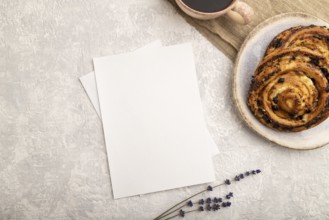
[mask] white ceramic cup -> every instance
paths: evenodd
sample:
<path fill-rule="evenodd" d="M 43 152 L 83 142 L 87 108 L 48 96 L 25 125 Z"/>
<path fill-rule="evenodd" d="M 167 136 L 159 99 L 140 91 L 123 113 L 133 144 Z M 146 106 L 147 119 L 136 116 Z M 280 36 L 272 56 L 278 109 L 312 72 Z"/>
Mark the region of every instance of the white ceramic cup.
<path fill-rule="evenodd" d="M 188 6 L 181 0 L 175 0 L 177 4 L 184 12 L 190 16 L 198 19 L 207 20 L 216 18 L 222 15 L 227 14 L 231 19 L 237 23 L 242 24 L 247 24 L 251 21 L 254 14 L 254 12 L 252 8 L 247 4 L 238 0 L 233 0 L 231 4 L 229 6 L 222 10 L 215 12 L 201 12 L 193 9 Z"/>

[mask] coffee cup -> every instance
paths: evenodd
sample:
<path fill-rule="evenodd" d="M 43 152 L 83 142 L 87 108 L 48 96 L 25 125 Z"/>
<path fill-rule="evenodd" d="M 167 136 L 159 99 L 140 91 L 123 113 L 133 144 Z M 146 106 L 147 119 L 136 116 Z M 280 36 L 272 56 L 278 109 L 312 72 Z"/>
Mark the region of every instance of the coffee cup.
<path fill-rule="evenodd" d="M 252 19 L 254 12 L 252 8 L 247 4 L 238 0 L 175 0 L 177 4 L 184 12 L 190 16 L 198 19 L 207 20 L 216 18 L 225 14 L 229 17 L 235 22 L 241 24 L 248 24 Z"/>

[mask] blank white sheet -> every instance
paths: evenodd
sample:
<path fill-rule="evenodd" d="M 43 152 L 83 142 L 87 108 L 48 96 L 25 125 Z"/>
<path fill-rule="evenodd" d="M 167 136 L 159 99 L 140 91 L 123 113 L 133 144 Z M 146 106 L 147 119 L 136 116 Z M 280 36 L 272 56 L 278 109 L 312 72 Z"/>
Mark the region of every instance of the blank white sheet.
<path fill-rule="evenodd" d="M 125 54 L 108 57 L 94 58 L 94 64 L 105 138 L 109 160 L 111 178 L 114 198 L 119 198 L 170 189 L 215 181 L 212 161 L 209 147 L 212 143 L 204 122 L 198 88 L 191 44 L 181 45 L 159 48 L 142 52 Z"/>

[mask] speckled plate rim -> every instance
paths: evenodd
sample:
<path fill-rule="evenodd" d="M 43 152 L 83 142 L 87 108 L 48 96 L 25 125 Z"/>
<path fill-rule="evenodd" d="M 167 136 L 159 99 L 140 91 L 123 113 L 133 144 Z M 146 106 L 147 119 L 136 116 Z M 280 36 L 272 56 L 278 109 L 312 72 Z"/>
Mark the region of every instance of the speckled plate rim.
<path fill-rule="evenodd" d="M 288 13 L 285 13 L 274 16 L 264 21 L 255 27 L 249 34 L 246 38 L 241 46 L 234 64 L 232 88 L 233 90 L 233 97 L 235 105 L 239 112 L 241 117 L 248 127 L 255 132 L 264 138 L 281 146 L 293 149 L 300 150 L 309 150 L 318 148 L 324 146 L 329 143 L 329 139 L 327 142 L 319 144 L 307 146 L 300 148 L 286 143 L 276 139 L 276 138 L 270 136 L 256 127 L 252 122 L 246 115 L 242 107 L 238 96 L 237 87 L 237 80 L 240 61 L 244 51 L 246 48 L 250 40 L 252 40 L 262 29 L 267 27 L 277 21 L 291 17 L 296 17 L 315 20 L 319 22 L 327 24 L 328 27 L 329 25 L 327 22 L 317 17 L 310 14 L 299 12 L 292 12 Z M 250 81 L 246 82 L 246 83 L 250 84 Z M 263 126 L 265 125 L 260 124 Z"/>

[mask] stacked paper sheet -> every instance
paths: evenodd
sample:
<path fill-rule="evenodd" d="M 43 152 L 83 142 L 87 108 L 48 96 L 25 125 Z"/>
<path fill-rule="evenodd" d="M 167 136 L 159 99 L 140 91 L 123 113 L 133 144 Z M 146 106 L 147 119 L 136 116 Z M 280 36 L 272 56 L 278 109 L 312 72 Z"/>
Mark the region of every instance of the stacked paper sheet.
<path fill-rule="evenodd" d="M 217 148 L 210 137 L 203 118 L 201 102 L 199 94 L 191 44 L 185 44 L 166 47 L 161 47 L 161 42 L 156 42 L 136 51 L 131 53 L 94 58 L 95 71 L 80 78 L 81 82 L 98 114 L 102 119 L 114 198 L 119 198 L 204 183 L 213 182 L 215 178 L 212 160 L 212 156 L 218 153 Z"/>

